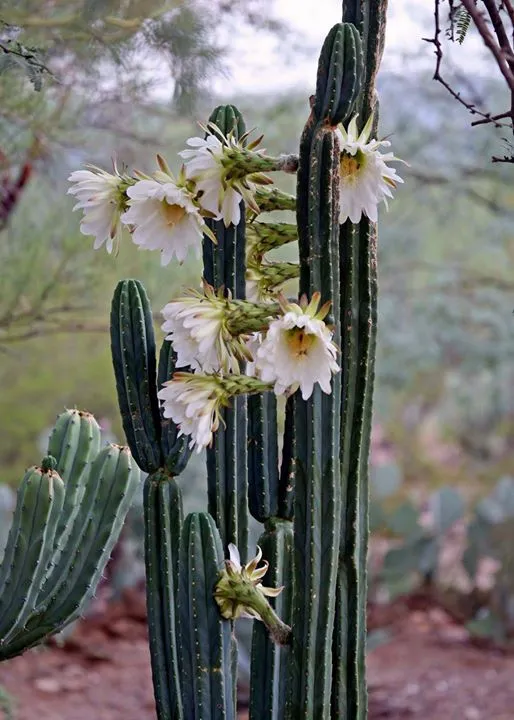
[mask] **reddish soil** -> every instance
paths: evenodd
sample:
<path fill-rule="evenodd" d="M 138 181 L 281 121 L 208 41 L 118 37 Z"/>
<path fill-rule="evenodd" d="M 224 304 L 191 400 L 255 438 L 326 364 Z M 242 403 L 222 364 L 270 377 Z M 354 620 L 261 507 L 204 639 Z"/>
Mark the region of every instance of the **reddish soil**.
<path fill-rule="evenodd" d="M 370 615 L 370 626 L 376 628 L 387 624 L 390 634 L 390 640 L 372 651 L 369 658 L 370 719 L 461 720 L 505 720 L 514 718 L 514 656 L 491 648 L 478 648 L 471 643 L 465 631 L 439 609 L 410 610 L 403 605 L 390 608 L 374 608 Z M 29 652 L 0 666 L 0 684 L 15 699 L 15 720 L 155 720 L 146 635 L 144 600 L 140 594 L 132 592 L 125 595 L 123 601 L 109 606 L 107 611 L 90 618 L 78 625 L 64 647 L 52 646 L 44 650 Z"/>

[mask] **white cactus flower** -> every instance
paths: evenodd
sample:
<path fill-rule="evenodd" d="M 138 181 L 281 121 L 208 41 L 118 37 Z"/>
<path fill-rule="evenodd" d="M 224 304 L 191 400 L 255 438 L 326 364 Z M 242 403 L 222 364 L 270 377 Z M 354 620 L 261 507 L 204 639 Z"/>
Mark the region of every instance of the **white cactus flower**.
<path fill-rule="evenodd" d="M 364 213 L 373 222 L 377 221 L 379 204 L 383 201 L 387 205 L 387 198 L 393 198 L 392 190 L 403 181 L 397 174 L 396 169 L 389 167 L 388 162 L 403 162 L 391 152 L 382 154 L 378 148 L 391 146 L 389 141 L 369 140 L 374 116 L 371 116 L 359 136 L 357 129 L 356 116 L 350 121 L 347 131 L 341 127 L 336 130 L 340 145 L 340 212 L 339 223 L 344 223 L 348 218 L 353 223 L 358 223 Z"/>
<path fill-rule="evenodd" d="M 198 137 L 188 138 L 187 143 L 191 148 L 178 153 L 186 162 L 185 170 L 187 178 L 195 181 L 197 189 L 200 193 L 199 200 L 200 205 L 217 219 L 223 219 L 226 228 L 229 224 L 238 225 L 241 219 L 240 204 L 244 196 L 231 185 L 227 185 L 222 181 L 225 169 L 222 162 L 224 155 L 224 145 L 217 136 L 210 134 L 204 139 Z"/>
<path fill-rule="evenodd" d="M 122 231 L 120 216 L 124 209 L 126 201 L 125 195 L 128 179 L 122 177 L 116 172 L 112 174 L 90 165 L 90 169 L 73 171 L 67 179 L 74 185 L 68 189 L 68 194 L 74 195 L 78 201 L 72 210 L 83 209 L 83 218 L 80 224 L 80 231 L 85 235 L 95 236 L 94 249 L 98 249 L 105 244 L 108 253 L 112 253 L 113 249 L 118 249 Z"/>
<path fill-rule="evenodd" d="M 161 265 L 166 266 L 175 256 L 180 264 L 184 261 L 190 248 L 200 251 L 203 228 L 205 223 L 193 201 L 193 196 L 183 187 L 178 185 L 170 175 L 160 172 L 152 179 L 141 179 L 127 190 L 129 209 L 120 217 L 123 223 L 130 226 L 134 243 L 144 250 L 161 250 Z"/>
<path fill-rule="evenodd" d="M 190 297 L 182 297 L 167 304 L 161 311 L 165 321 L 162 326 L 162 330 L 167 333 L 166 339 L 171 341 L 177 356 L 176 367 L 189 367 L 195 371 L 210 373 L 222 370 L 238 372 L 238 362 L 233 353 L 232 345 L 238 342 L 225 330 L 225 303 L 217 299 L 213 292 L 207 297 L 203 297 L 196 293 Z"/>
<path fill-rule="evenodd" d="M 319 309 L 320 294 L 315 292 L 308 306 L 304 300 L 301 305 L 291 304 L 284 306 L 284 315 L 270 323 L 267 333 L 255 353 L 256 357 L 255 368 L 257 376 L 264 382 L 274 383 L 274 390 L 277 395 L 294 392 L 299 387 L 304 401 L 310 397 L 317 383 L 325 394 L 331 394 L 331 379 L 333 374 L 339 372 L 340 368 L 336 361 L 337 349 L 332 340 L 332 333 L 323 320 L 328 312 L 328 305 Z"/>
<path fill-rule="evenodd" d="M 176 423 L 180 430 L 179 435 L 191 435 L 190 447 L 196 447 L 197 453 L 211 444 L 214 432 L 218 429 L 220 420 L 219 413 L 223 398 L 223 391 L 215 377 L 203 376 L 186 373 L 175 373 L 173 379 L 165 383 L 163 387 L 158 393 L 158 397 L 162 401 L 164 417 L 171 418 Z"/>
<path fill-rule="evenodd" d="M 241 217 L 240 203 L 244 200 L 248 207 L 258 214 L 259 209 L 255 201 L 256 185 L 268 185 L 273 182 L 262 170 L 276 169 L 274 159 L 264 157 L 264 149 L 257 149 L 262 137 L 246 145 L 247 134 L 238 141 L 230 132 L 226 137 L 215 124 L 210 123 L 207 127 L 203 128 L 207 134 L 205 138 L 195 137 L 187 139 L 188 148 L 178 154 L 185 160 L 185 177 L 196 185 L 197 201 L 204 211 L 217 220 L 223 220 L 226 227 L 239 224 Z"/>

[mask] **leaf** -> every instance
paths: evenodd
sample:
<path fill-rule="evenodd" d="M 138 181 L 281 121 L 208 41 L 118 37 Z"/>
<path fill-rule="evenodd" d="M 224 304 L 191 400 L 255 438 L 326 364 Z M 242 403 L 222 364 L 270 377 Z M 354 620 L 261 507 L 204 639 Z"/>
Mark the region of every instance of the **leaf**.
<path fill-rule="evenodd" d="M 369 508 L 369 529 L 371 533 L 383 530 L 386 525 L 386 517 L 384 511 L 379 503 L 371 498 Z"/>
<path fill-rule="evenodd" d="M 393 636 L 390 630 L 386 628 L 379 628 L 370 631 L 367 636 L 366 644 L 366 648 L 367 652 L 371 652 L 378 647 L 382 645 L 387 644 L 391 640 Z"/>
<path fill-rule="evenodd" d="M 470 26 L 471 22 L 471 16 L 468 11 L 464 8 L 459 8 L 455 19 L 456 31 L 456 39 L 459 44 L 463 43 Z"/>
<path fill-rule="evenodd" d="M 467 538 L 468 544 L 463 554 L 462 559 L 463 566 L 472 581 L 474 580 L 477 572 L 480 558 L 491 553 L 490 546 L 490 533 L 491 527 L 477 516 L 469 524 L 467 530 Z"/>
<path fill-rule="evenodd" d="M 466 628 L 474 637 L 490 638 L 498 642 L 503 642 L 506 637 L 506 629 L 500 619 L 488 609 L 484 609 L 479 612 L 475 618 L 466 624 Z"/>
<path fill-rule="evenodd" d="M 449 530 L 455 522 L 462 517 L 465 509 L 463 500 L 459 492 L 452 488 L 447 486 L 442 488 L 431 496 L 429 503 L 430 510 L 434 520 L 434 528 L 437 534 L 443 534 Z"/>
<path fill-rule="evenodd" d="M 396 575 L 405 575 L 411 572 L 418 571 L 425 552 L 425 548 L 427 544 L 432 542 L 432 538 L 427 536 L 421 533 L 411 537 L 402 545 L 390 549 L 386 554 L 384 558 L 383 569 L 383 574 Z"/>
<path fill-rule="evenodd" d="M 390 530 L 394 534 L 405 538 L 414 535 L 419 528 L 418 520 L 419 513 L 410 501 L 405 501 L 388 516 L 385 516 L 385 521 L 387 526 Z"/>
<path fill-rule="evenodd" d="M 371 488 L 372 495 L 378 499 L 384 499 L 392 495 L 398 491 L 402 483 L 403 479 L 402 473 L 399 467 L 396 463 L 391 463 L 387 465 L 378 465 L 372 466 L 370 474 Z"/>
<path fill-rule="evenodd" d="M 19 42 L 8 39 L 4 42 L 0 42 L 0 73 L 4 72 L 17 66 L 23 70 L 34 87 L 35 91 L 40 91 L 42 86 L 42 77 L 45 73 L 51 76 L 51 72 L 44 63 L 37 48 L 25 46 Z"/>
<path fill-rule="evenodd" d="M 514 517 L 514 479 L 509 476 L 504 476 L 498 482 L 491 495 L 484 499 L 477 505 L 476 514 L 485 521 L 491 524 L 497 524 L 510 517 Z"/>
<path fill-rule="evenodd" d="M 389 577 L 385 578 L 386 587 L 389 595 L 389 600 L 392 601 L 401 596 L 409 594 L 417 588 L 420 585 L 419 576 L 413 573 L 409 573 L 411 574 L 399 577 Z"/>

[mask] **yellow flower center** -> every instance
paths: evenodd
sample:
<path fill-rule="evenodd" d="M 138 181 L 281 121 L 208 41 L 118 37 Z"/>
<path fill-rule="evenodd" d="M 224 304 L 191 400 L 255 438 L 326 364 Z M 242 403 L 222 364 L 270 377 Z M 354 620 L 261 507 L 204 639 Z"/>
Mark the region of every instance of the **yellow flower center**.
<path fill-rule="evenodd" d="M 186 210 L 182 206 L 174 204 L 169 204 L 166 200 L 162 204 L 163 212 L 167 224 L 172 226 L 175 225 L 182 220 L 186 213 Z"/>
<path fill-rule="evenodd" d="M 287 343 L 293 355 L 297 356 L 299 358 L 308 355 L 311 348 L 316 340 L 316 336 L 313 334 L 306 333 L 304 329 L 300 328 L 294 328 L 287 331 Z"/>
<path fill-rule="evenodd" d="M 347 178 L 357 174 L 361 166 L 358 156 L 353 156 L 346 153 L 342 153 L 340 159 L 340 173 L 342 177 Z"/>

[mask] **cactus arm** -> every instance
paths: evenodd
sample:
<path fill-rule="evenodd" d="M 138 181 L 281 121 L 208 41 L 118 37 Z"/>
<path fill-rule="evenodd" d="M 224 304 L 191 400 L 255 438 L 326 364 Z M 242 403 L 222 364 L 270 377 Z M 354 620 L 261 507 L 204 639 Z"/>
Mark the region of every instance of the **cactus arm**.
<path fill-rule="evenodd" d="M 44 604 L 55 580 L 54 570 L 59 567 L 59 560 L 71 532 L 83 498 L 91 466 L 100 449 L 101 433 L 99 426 L 92 414 L 76 410 L 65 410 L 58 418 L 49 440 L 48 455 L 54 456 L 57 462 L 56 470 L 63 480 L 65 485 L 64 505 L 59 520 L 54 542 L 54 549 L 37 600 L 38 606 Z"/>
<path fill-rule="evenodd" d="M 374 357 L 376 338 L 376 311 L 377 289 L 376 262 L 376 227 L 363 217 L 359 225 L 359 290 L 358 340 L 359 348 L 355 381 L 355 399 L 347 481 L 347 496 L 345 545 L 342 554 L 349 559 L 348 611 L 355 621 L 348 629 L 347 665 L 348 669 L 347 698 L 348 712 L 353 712 L 358 720 L 364 720 L 367 715 L 367 694 L 365 677 L 366 609 L 367 579 L 368 517 L 369 501 L 368 460 L 371 432 L 373 380 L 374 376 Z"/>
<path fill-rule="evenodd" d="M 219 529 L 224 547 L 233 541 L 239 549 L 243 563 L 246 559 L 248 542 L 248 484 L 247 453 L 247 397 L 241 396 L 233 399 L 232 407 L 222 410 L 222 420 L 211 447 L 207 449 L 208 509 Z M 237 227 L 231 226 L 225 228 L 223 221 L 207 221 L 217 240 L 216 246 L 208 236 L 203 237 L 204 279 L 217 290 L 222 287 L 236 299 L 245 299 L 245 237 L 244 206 L 242 206 L 241 221 Z M 233 131 L 237 139 L 244 133 L 244 123 L 241 115 L 237 109 L 229 105 L 215 108 L 208 121 L 215 123 L 225 135 Z"/>
<path fill-rule="evenodd" d="M 56 470 L 66 484 L 67 494 L 65 501 L 64 511 L 67 518 L 76 511 L 76 507 L 80 502 L 84 488 L 83 482 L 94 459 L 100 450 L 101 436 L 100 427 L 92 414 L 72 409 L 64 412 L 59 416 L 50 436 L 48 446 L 48 454 L 54 457 L 57 462 Z"/>
<path fill-rule="evenodd" d="M 332 393 L 324 396 L 318 386 L 309 400 L 295 399 L 296 463 L 294 519 L 295 523 L 295 580 L 292 623 L 293 631 L 287 718 L 324 718 L 328 717 L 331 689 L 331 647 L 334 622 L 339 537 L 341 521 L 339 463 L 334 461 L 339 449 L 340 377 L 336 375 L 332 381 Z M 334 340 L 338 342 L 338 323 L 339 268 L 337 252 L 338 180 L 338 149 L 334 133 L 322 123 L 314 125 L 312 117 L 308 122 L 302 138 L 298 176 L 298 216 L 300 263 L 300 292 L 311 296 L 315 290 L 322 290 L 322 302 L 331 301 L 336 320 Z"/>
<path fill-rule="evenodd" d="M 290 650 L 288 646 L 278 645 L 270 640 L 269 633 L 262 622 L 254 622 L 252 642 L 250 702 L 250 720 L 280 720 L 285 717 L 286 695 L 286 674 L 285 670 Z M 293 527 L 290 521 L 273 518 L 266 524 L 266 528 L 258 543 L 270 565 L 266 577 L 266 583 L 273 587 L 285 586 L 283 592 L 270 601 L 277 615 L 286 623 L 290 621 L 293 587 Z"/>
<path fill-rule="evenodd" d="M 343 491 L 343 524 L 338 581 L 338 608 L 334 639 L 334 678 L 331 718 L 350 717 L 363 720 L 367 717 L 367 697 L 365 667 L 368 519 L 369 494 L 368 461 L 371 430 L 374 365 L 376 338 L 377 280 L 376 226 L 364 216 L 358 226 L 346 223 L 340 229 L 340 257 L 341 279 L 345 294 L 341 312 L 343 363 L 342 427 L 341 446 L 341 471 Z M 356 108 L 360 114 L 358 122 L 361 128 L 374 111 L 374 135 L 378 119 L 375 81 L 384 45 L 386 0 L 370 3 L 348 0 L 344 5 L 344 19 L 354 22 L 360 29 L 363 37 L 365 68 L 364 86 Z"/>
<path fill-rule="evenodd" d="M 96 485 L 96 491 L 79 515 L 82 527 L 82 531 L 76 545 L 71 543 L 67 550 L 67 565 L 63 581 L 48 606 L 46 613 L 51 618 L 64 617 L 70 609 L 72 618 L 79 616 L 87 602 L 93 595 L 111 551 L 118 537 L 135 491 L 140 481 L 140 474 L 127 447 L 109 445 L 100 452 L 91 469 L 90 483 Z M 71 587 L 73 592 L 66 592 Z"/>
<path fill-rule="evenodd" d="M 59 561 L 60 572 L 55 576 L 59 578 L 46 605 L 28 618 L 24 629 L 17 634 L 5 648 L 0 648 L 0 660 L 8 659 L 41 642 L 44 638 L 57 632 L 80 615 L 85 605 L 93 595 L 113 547 L 118 538 L 125 517 L 138 484 L 140 475 L 128 449 L 110 445 L 104 449 L 94 462 L 84 498 L 72 532 Z"/>
<path fill-rule="evenodd" d="M 24 624 L 31 611 L 52 552 L 58 517 L 62 509 L 64 498 L 64 484 L 56 472 L 39 468 L 30 468 L 25 475 L 18 492 L 16 517 L 10 532 L 6 554 L 6 561 L 11 563 L 11 569 L 0 591 L 0 647 L 8 644 L 11 638 Z"/>
<path fill-rule="evenodd" d="M 156 359 L 155 342 L 150 305 L 144 288 L 137 280 L 121 280 L 114 293 L 111 312 L 111 350 L 117 390 L 124 431 L 135 460 L 141 469 L 150 473 L 158 469 L 162 464 L 160 444 L 160 414 L 158 404 L 156 386 Z"/>
<path fill-rule="evenodd" d="M 315 99 L 313 111 L 317 120 L 326 119 L 332 126 L 349 119 L 360 91 L 363 72 L 363 59 L 359 33 L 356 27 L 350 23 L 339 23 L 331 29 L 323 45 L 320 56 Z"/>
<path fill-rule="evenodd" d="M 359 309 L 360 305 L 359 282 L 359 235 L 358 228 L 350 223 L 345 223 L 340 229 L 340 265 L 342 296 L 341 309 L 342 390 L 341 407 L 341 464 L 342 512 L 341 543 L 337 589 L 337 600 L 333 651 L 334 663 L 334 676 L 332 700 L 332 718 L 347 717 L 348 674 L 352 672 L 348 665 L 348 634 L 352 632 L 349 621 L 350 589 L 356 581 L 356 571 L 353 554 L 353 544 L 348 547 L 346 539 L 348 534 L 352 543 L 352 527 L 353 517 L 350 508 L 356 508 L 356 491 L 349 476 L 350 462 L 352 455 L 352 432 L 356 399 L 356 387 L 359 356 Z"/>
<path fill-rule="evenodd" d="M 153 682 L 158 720 L 180 720 L 184 717 L 180 692 L 179 669 L 178 630 L 176 619 L 176 601 L 178 577 L 178 562 L 180 535 L 182 524 L 182 499 L 180 489 L 173 478 L 158 472 L 146 479 L 144 490 L 145 532 L 145 551 L 147 608 Z"/>
<path fill-rule="evenodd" d="M 186 518 L 182 533 L 180 553 L 179 580 L 179 616 L 182 657 L 182 673 L 181 677 L 184 709 L 184 717 L 201 720 L 235 720 L 233 673 L 233 651 L 231 622 L 222 618 L 213 596 L 213 592 L 224 557 L 221 539 L 212 517 L 207 514 L 193 513 Z"/>

